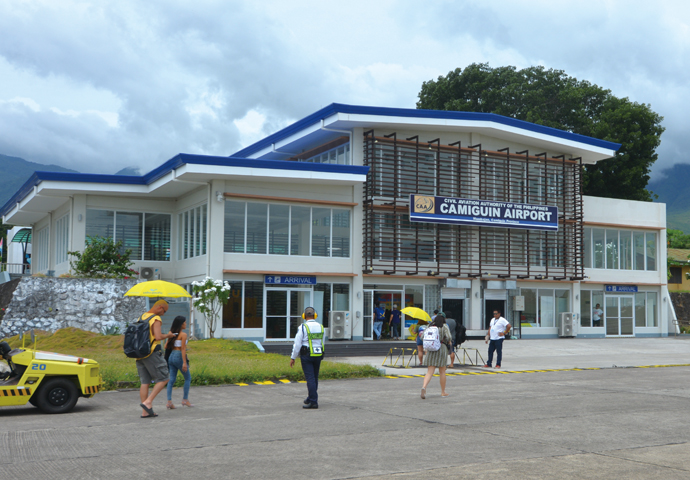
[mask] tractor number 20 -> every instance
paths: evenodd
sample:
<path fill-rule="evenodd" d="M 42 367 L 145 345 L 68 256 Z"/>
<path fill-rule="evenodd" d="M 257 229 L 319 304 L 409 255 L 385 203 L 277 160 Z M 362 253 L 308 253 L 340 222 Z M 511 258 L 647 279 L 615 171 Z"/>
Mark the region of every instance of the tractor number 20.
<path fill-rule="evenodd" d="M 34 370 L 45 370 L 46 368 L 46 364 L 33 364 L 31 369 Z"/>

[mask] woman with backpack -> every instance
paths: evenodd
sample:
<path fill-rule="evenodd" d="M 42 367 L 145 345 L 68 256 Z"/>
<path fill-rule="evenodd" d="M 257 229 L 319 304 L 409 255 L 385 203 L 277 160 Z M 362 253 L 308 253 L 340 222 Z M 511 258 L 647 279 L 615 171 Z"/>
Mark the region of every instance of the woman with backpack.
<path fill-rule="evenodd" d="M 172 402 L 172 389 L 177 377 L 178 371 L 181 371 L 184 378 L 183 396 L 182 405 L 189 407 L 193 406 L 188 399 L 189 392 L 191 381 L 191 375 L 189 371 L 188 359 L 186 353 L 186 349 L 188 337 L 184 331 L 187 325 L 185 316 L 177 316 L 173 321 L 170 332 L 175 334 L 174 340 L 169 340 L 166 344 L 166 351 L 165 356 L 168 361 L 169 373 L 169 380 L 167 386 L 167 408 L 172 410 L 176 408 Z"/>
<path fill-rule="evenodd" d="M 428 367 L 421 392 L 421 398 L 425 400 L 426 394 L 426 388 L 431 380 L 436 369 L 439 368 L 439 373 L 442 397 L 450 396 L 445 392 L 446 382 L 446 374 L 447 358 L 452 340 L 452 335 L 446 323 L 445 315 L 439 312 L 424 333 L 424 348 L 426 352 L 425 358 L 423 364 Z"/>

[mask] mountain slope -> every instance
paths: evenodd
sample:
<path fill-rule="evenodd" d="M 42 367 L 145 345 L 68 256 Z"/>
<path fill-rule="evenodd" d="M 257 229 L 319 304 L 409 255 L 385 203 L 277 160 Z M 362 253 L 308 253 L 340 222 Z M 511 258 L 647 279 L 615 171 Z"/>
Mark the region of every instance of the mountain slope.
<path fill-rule="evenodd" d="M 4 205 L 32 175 L 36 171 L 67 172 L 78 173 L 73 170 L 55 165 L 45 165 L 27 161 L 21 158 L 17 157 L 8 156 L 0 154 L 0 207 Z"/>
<path fill-rule="evenodd" d="M 655 202 L 667 203 L 667 228 L 672 229 L 681 230 L 690 234 L 690 165 L 686 164 L 677 164 L 672 167 L 664 171 L 665 177 L 653 182 L 649 183 L 647 189 L 660 197 Z"/>

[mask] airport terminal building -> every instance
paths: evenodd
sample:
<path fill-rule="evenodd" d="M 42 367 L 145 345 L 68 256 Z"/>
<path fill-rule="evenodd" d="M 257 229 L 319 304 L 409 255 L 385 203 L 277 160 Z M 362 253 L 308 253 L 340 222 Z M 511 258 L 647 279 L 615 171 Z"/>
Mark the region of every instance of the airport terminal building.
<path fill-rule="evenodd" d="M 88 236 L 108 236 L 124 242 L 140 272 L 185 285 L 208 276 L 230 282 L 233 292 L 215 336 L 280 342 L 293 338 L 305 306 L 315 306 L 331 337 L 371 341 L 374 304 L 420 307 L 428 311 L 441 307 L 448 316 L 463 322 L 470 335 L 483 335 L 494 309 L 500 310 L 522 338 L 666 336 L 672 327 L 666 265 L 666 205 L 582 196 L 582 167 L 612 157 L 620 145 L 492 114 L 371 107 L 333 104 L 228 157 L 180 154 L 144 176 L 125 176 L 37 172 L 0 211 L 4 223 L 32 226 L 32 271 L 56 276 L 69 271 L 68 251 L 83 250 Z"/>

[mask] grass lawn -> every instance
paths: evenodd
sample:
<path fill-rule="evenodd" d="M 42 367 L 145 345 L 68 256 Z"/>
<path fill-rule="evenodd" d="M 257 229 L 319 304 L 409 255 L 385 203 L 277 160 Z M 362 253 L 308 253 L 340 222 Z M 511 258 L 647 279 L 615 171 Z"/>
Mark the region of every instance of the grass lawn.
<path fill-rule="evenodd" d="M 284 355 L 260 353 L 255 344 L 239 340 L 214 339 L 190 341 L 187 348 L 192 379 L 192 385 L 206 385 L 253 382 L 284 379 L 294 381 L 305 380 L 298 359 L 294 368 L 289 368 L 289 357 Z M 123 353 L 123 335 L 107 336 L 72 328 L 57 330 L 53 335 L 47 332 L 37 332 L 37 349 L 41 350 L 73 355 L 96 360 L 99 364 L 105 390 L 117 389 L 120 381 L 133 382 L 133 388 L 140 385 L 134 359 L 127 358 Z M 320 372 L 320 379 L 371 377 L 380 375 L 376 368 L 366 365 L 354 365 L 323 361 Z M 21 347 L 21 342 L 17 336 L 7 340 L 12 348 Z M 176 386 L 183 386 L 182 376 L 178 375 Z M 28 337 L 25 345 L 30 346 Z"/>

